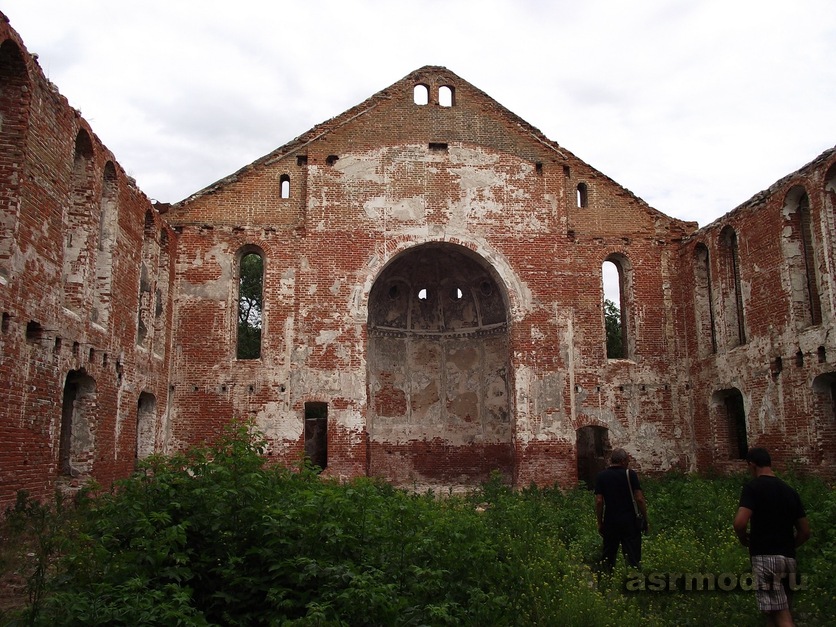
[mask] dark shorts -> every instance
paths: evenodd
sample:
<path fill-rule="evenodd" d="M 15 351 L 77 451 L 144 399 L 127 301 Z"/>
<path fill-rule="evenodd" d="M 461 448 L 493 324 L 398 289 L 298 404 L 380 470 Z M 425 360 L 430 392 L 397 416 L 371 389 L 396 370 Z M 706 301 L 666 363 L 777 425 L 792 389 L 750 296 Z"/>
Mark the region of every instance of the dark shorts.
<path fill-rule="evenodd" d="M 756 597 L 759 610 L 766 612 L 770 612 L 788 609 L 791 594 L 790 581 L 795 581 L 797 574 L 797 563 L 795 559 L 780 555 L 756 555 L 751 557 L 752 569 L 756 587 Z"/>

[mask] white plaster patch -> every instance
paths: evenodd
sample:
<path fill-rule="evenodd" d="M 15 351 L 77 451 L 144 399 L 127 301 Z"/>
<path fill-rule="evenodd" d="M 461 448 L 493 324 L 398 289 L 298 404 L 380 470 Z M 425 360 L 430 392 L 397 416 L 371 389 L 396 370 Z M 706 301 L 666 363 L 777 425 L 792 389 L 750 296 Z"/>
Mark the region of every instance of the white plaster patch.
<path fill-rule="evenodd" d="M 449 159 L 451 163 L 477 165 L 485 166 L 495 164 L 499 161 L 499 154 L 492 152 L 487 152 L 481 149 L 459 146 L 454 146 L 449 148 L 448 153 Z"/>
<path fill-rule="evenodd" d="M 425 212 L 424 201 L 422 197 L 409 197 L 401 200 L 393 205 L 391 209 L 391 217 L 401 220 L 422 220 L 425 216 Z"/>
<path fill-rule="evenodd" d="M 315 341 L 317 345 L 326 345 L 331 343 L 339 336 L 341 332 L 336 330 L 329 330 L 331 331 L 321 330 Z"/>
<path fill-rule="evenodd" d="M 351 155 L 342 155 L 334 165 L 334 168 L 342 173 L 345 178 L 350 181 L 384 183 L 384 178 L 377 168 L 378 162 L 378 158 L 366 159 L 361 159 Z"/>
<path fill-rule="evenodd" d="M 293 413 L 282 412 L 278 402 L 268 402 L 256 416 L 256 424 L 269 440 L 279 443 L 285 441 L 298 441 L 302 434 L 304 426 L 302 417 Z"/>
<path fill-rule="evenodd" d="M 452 172 L 457 173 L 460 180 L 462 189 L 466 190 L 483 189 L 488 189 L 494 187 L 504 187 L 506 184 L 506 178 L 503 173 L 499 173 L 494 171 L 480 168 L 464 166 L 466 167 L 454 168 Z"/>
<path fill-rule="evenodd" d="M 192 263 L 192 267 L 201 267 L 205 264 L 216 264 L 220 271 L 220 276 L 216 279 L 198 284 L 193 284 L 183 279 L 180 289 L 184 295 L 195 296 L 202 299 L 222 301 L 226 302 L 229 297 L 229 286 L 232 273 L 233 260 L 220 243 L 205 252 L 202 257 L 198 251 Z"/>
<path fill-rule="evenodd" d="M 370 199 L 363 204 L 363 210 L 367 217 L 373 220 L 377 220 L 381 218 L 387 204 L 385 197 L 379 196 Z"/>

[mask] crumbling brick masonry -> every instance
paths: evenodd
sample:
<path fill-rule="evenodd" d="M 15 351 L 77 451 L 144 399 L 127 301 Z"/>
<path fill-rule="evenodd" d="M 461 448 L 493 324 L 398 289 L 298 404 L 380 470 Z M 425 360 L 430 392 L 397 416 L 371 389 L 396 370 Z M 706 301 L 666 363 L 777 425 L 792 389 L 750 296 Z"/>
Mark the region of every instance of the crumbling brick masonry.
<path fill-rule="evenodd" d="M 268 438 L 270 458 L 291 465 L 307 455 L 333 477 L 373 475 L 410 488 L 460 489 L 480 483 L 497 470 L 513 485 L 572 484 L 590 479 L 613 446 L 627 447 L 643 472 L 739 469 L 747 445 L 770 446 L 778 464 L 832 474 L 836 457 L 834 309 L 836 150 L 828 151 L 705 228 L 665 216 L 444 67 L 425 67 L 176 205 L 152 204 L 42 71 L 5 18 L 0 27 L 0 507 L 12 502 L 18 489 L 42 498 L 94 478 L 104 484 L 129 473 L 148 453 L 173 451 L 215 436 L 234 417 L 252 418 Z M 622 348 L 608 352 L 604 298 L 615 301 L 614 323 Z M 614 295 L 605 294 L 604 267 L 617 276 Z"/>

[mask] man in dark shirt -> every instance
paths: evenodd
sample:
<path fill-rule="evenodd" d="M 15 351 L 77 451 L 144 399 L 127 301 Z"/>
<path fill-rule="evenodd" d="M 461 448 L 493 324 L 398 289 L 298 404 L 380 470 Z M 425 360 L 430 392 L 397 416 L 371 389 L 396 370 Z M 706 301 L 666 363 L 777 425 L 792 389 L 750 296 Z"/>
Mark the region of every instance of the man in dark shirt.
<path fill-rule="evenodd" d="M 602 562 L 610 570 L 614 567 L 619 546 L 621 545 L 627 564 L 636 568 L 640 567 L 641 553 L 641 533 L 647 531 L 647 517 L 646 502 L 636 472 L 628 469 L 629 455 L 624 449 L 614 449 L 611 455 L 611 466 L 598 474 L 595 483 L 595 508 L 599 533 L 603 539 L 603 553 Z M 640 525 L 636 516 L 636 507 L 644 518 L 644 530 Z"/>
<path fill-rule="evenodd" d="M 734 529 L 741 543 L 749 549 L 756 586 L 756 595 L 759 609 L 766 614 L 768 625 L 793 626 L 793 622 L 790 607 L 792 585 L 797 581 L 797 564 L 795 558 L 795 549 L 809 539 L 810 530 L 805 511 L 797 492 L 773 474 L 771 467 L 771 458 L 767 450 L 762 448 L 753 448 L 748 451 L 747 464 L 754 479 L 745 485 L 742 491 L 738 510 L 733 523 Z"/>

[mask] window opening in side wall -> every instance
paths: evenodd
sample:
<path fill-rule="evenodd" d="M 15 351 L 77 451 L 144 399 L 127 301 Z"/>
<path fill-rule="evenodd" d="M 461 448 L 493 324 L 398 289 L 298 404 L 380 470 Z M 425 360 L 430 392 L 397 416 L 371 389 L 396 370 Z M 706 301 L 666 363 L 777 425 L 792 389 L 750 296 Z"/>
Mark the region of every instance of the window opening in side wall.
<path fill-rule="evenodd" d="M 156 398 L 153 394 L 146 392 L 142 392 L 139 396 L 137 404 L 136 441 L 136 449 L 135 453 L 138 460 L 143 459 L 154 453 L 155 447 L 156 423 Z"/>
<path fill-rule="evenodd" d="M 255 249 L 245 250 L 240 257 L 238 265 L 238 291 L 237 344 L 236 357 L 243 360 L 260 358 L 261 354 L 263 318 L 263 285 L 264 259 L 261 252 Z"/>
<path fill-rule="evenodd" d="M 798 210 L 800 218 L 803 248 L 803 256 L 806 280 L 808 305 L 811 325 L 817 325 L 822 322 L 821 301 L 818 286 L 818 273 L 816 269 L 813 238 L 813 228 L 811 222 L 811 215 L 809 199 L 806 193 L 799 200 Z"/>
<path fill-rule="evenodd" d="M 746 340 L 739 254 L 739 247 L 737 235 L 733 228 L 726 226 L 720 233 L 720 246 L 723 289 L 723 307 L 728 349 L 745 344 Z"/>
<path fill-rule="evenodd" d="M 328 444 L 327 440 L 328 424 L 328 404 L 324 402 L 305 402 L 304 407 L 305 417 L 304 426 L 305 456 L 310 460 L 311 464 L 322 470 L 326 469 L 328 464 Z"/>
<path fill-rule="evenodd" d="M 280 177 L 280 198 L 285 199 L 290 198 L 290 178 L 288 174 L 282 174 Z"/>
<path fill-rule="evenodd" d="M 696 326 L 700 356 L 704 357 L 717 352 L 714 313 L 714 309 L 711 279 L 709 251 L 705 245 L 700 243 L 695 246 L 693 259 L 694 263 L 694 291 Z"/>
<path fill-rule="evenodd" d="M 66 376 L 62 400 L 61 423 L 59 435 L 59 473 L 64 476 L 76 477 L 91 473 L 95 452 L 96 396 L 96 381 L 88 376 L 84 369 L 70 371 Z"/>
<path fill-rule="evenodd" d="M 85 288 L 90 282 L 90 260 L 88 252 L 88 242 L 94 229 L 94 201 L 91 183 L 95 167 L 92 141 L 86 131 L 80 130 L 76 137 L 72 176 L 72 188 L 69 206 L 65 210 L 63 219 L 64 239 L 62 280 L 64 307 L 81 315 L 86 299 Z"/>
<path fill-rule="evenodd" d="M 95 285 L 93 305 L 91 312 L 91 321 L 105 327 L 109 323 L 112 297 L 112 273 L 115 248 L 118 237 L 118 181 L 115 167 L 112 162 L 108 161 L 105 166 L 102 181 L 102 192 L 99 211 L 98 246 L 96 251 L 95 274 Z"/>
<path fill-rule="evenodd" d="M 14 230 L 20 215 L 20 196 L 21 174 L 26 162 L 23 156 L 26 149 L 26 139 L 32 90 L 29 86 L 29 78 L 25 61 L 19 47 L 11 40 L 7 39 L 0 44 L 0 145 L 2 145 L 3 166 L 0 170 L 0 186 L 5 191 L 0 198 L 0 280 L 11 277 L 13 252 L 15 248 Z"/>

